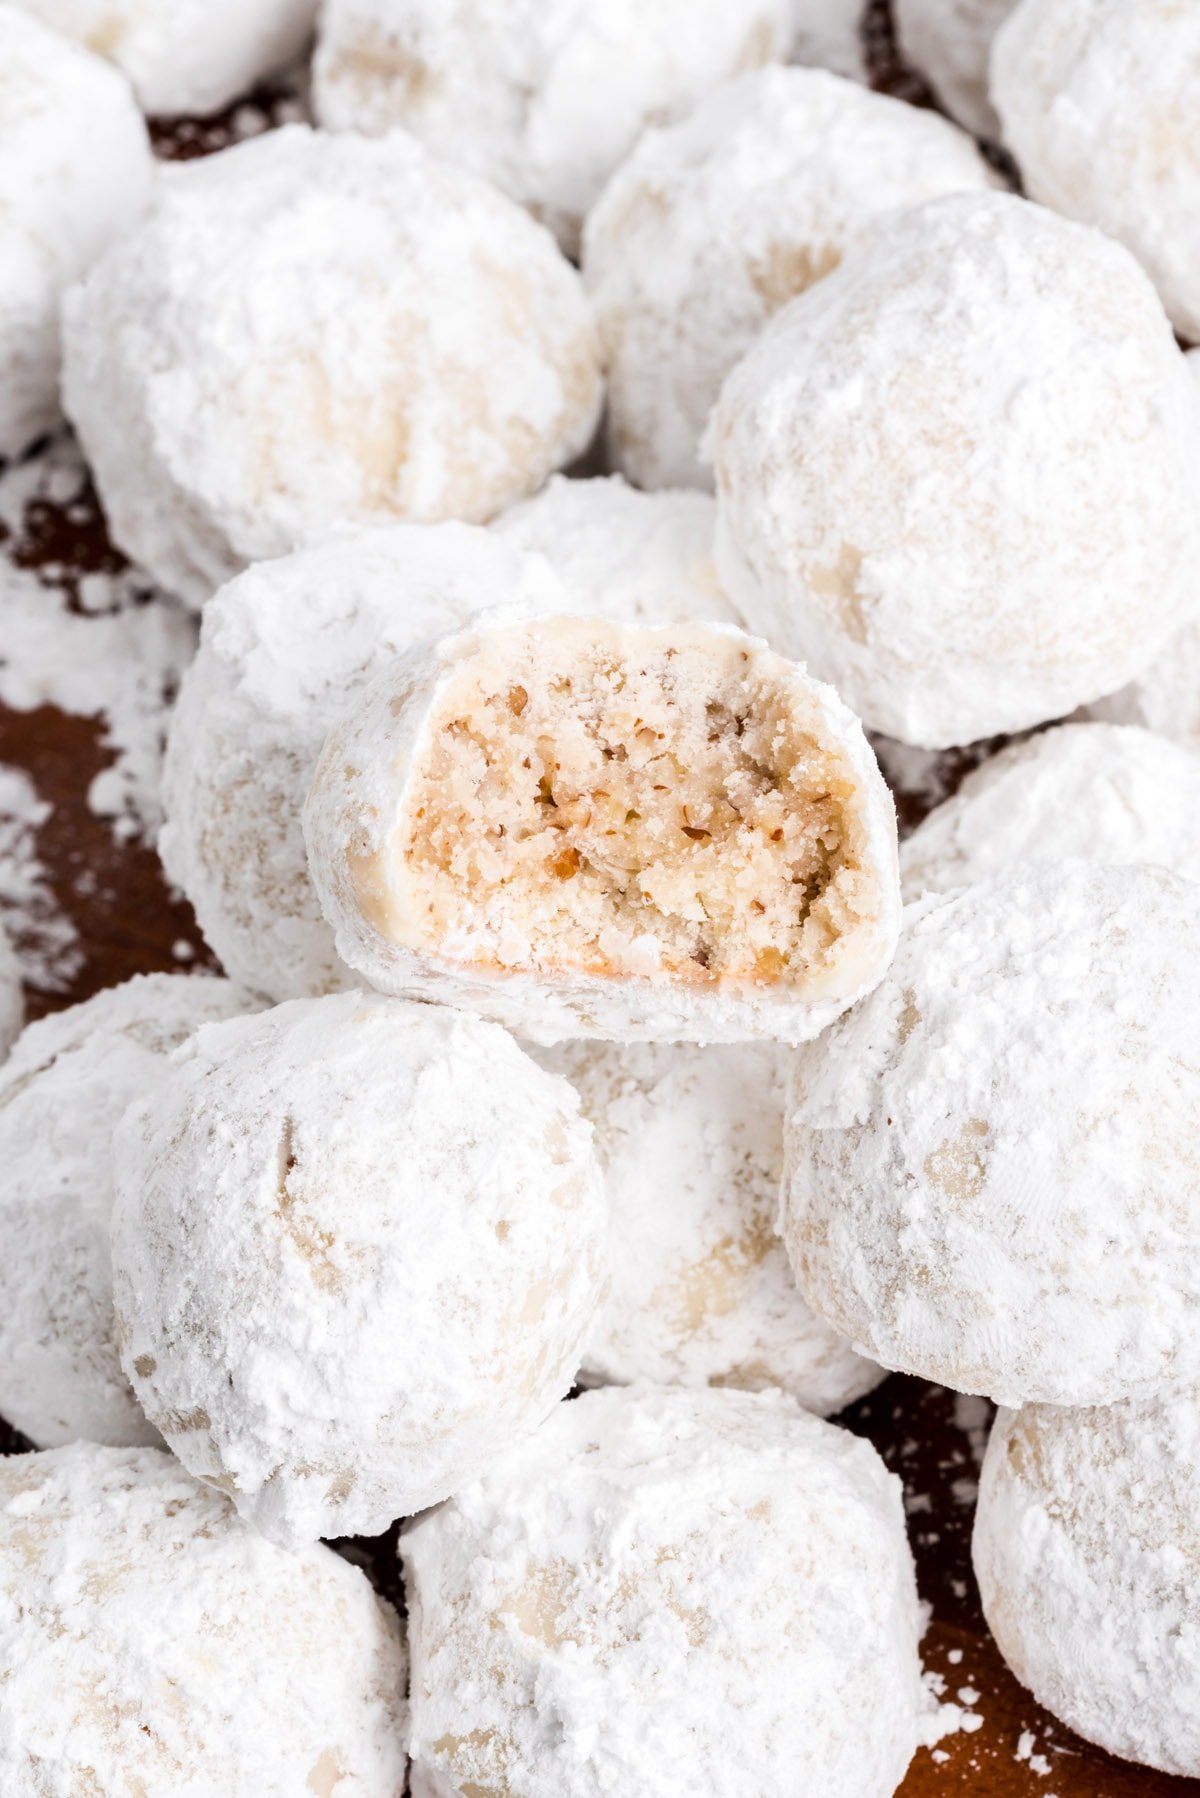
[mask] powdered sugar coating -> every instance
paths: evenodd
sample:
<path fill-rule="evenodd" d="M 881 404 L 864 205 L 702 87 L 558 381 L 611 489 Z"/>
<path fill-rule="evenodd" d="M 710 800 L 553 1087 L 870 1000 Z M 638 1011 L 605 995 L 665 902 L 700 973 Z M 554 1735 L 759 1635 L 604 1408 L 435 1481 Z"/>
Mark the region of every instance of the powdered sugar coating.
<path fill-rule="evenodd" d="M 131 1100 L 153 1096 L 165 1076 L 168 1055 L 202 1024 L 238 1015 L 249 1003 L 229 982 L 209 977 L 160 974 L 135 978 L 28 1026 L 0 1071 L 0 1223 L 5 1247 L 0 1262 L 0 1414 L 39 1446 L 52 1447 L 81 1437 L 121 1445 L 157 1442 L 122 1374 L 114 1334 L 109 1239 L 113 1194 L 109 1144 L 113 1130 Z"/>
<path fill-rule="evenodd" d="M 1192 623 L 1177 634 L 1131 685 L 1087 708 L 1087 715 L 1095 719 L 1144 727 L 1200 752 L 1200 624 Z"/>
<path fill-rule="evenodd" d="M 223 587 L 205 608 L 200 649 L 182 684 L 171 725 L 162 786 L 166 823 L 158 843 L 166 871 L 192 901 L 201 929 L 227 970 L 249 988 L 277 1000 L 313 995 L 354 983 L 336 951 L 309 880 L 301 821 L 303 802 L 324 736 L 355 692 L 412 643 L 457 628 L 476 612 L 503 601 L 559 607 L 566 598 L 547 568 L 479 527 L 449 523 L 434 526 L 396 525 L 348 533 L 248 570 Z"/>
<path fill-rule="evenodd" d="M 492 528 L 507 540 L 547 557 L 562 581 L 573 610 L 638 623 L 705 621 L 739 623 L 741 619 L 719 585 L 711 556 L 716 509 L 710 498 L 690 490 L 642 492 L 617 475 L 578 480 L 556 475 L 539 495 L 503 515 Z"/>
<path fill-rule="evenodd" d="M 326 0 L 314 70 L 314 99 L 320 123 L 332 129 L 381 133 L 403 125 L 440 153 L 485 176 L 551 226 L 569 254 L 576 252 L 581 220 L 607 177 L 648 125 L 683 115 L 710 87 L 743 69 L 755 67 L 787 50 L 790 0 Z"/>
<path fill-rule="evenodd" d="M 1200 886 L 1160 868 L 1111 868 L 1074 860 L 1037 866 L 909 908 L 897 957 L 883 985 L 795 1062 L 795 1093 L 787 1127 L 781 1228 L 802 1293 L 830 1324 L 883 1364 L 1007 1403 L 1102 1404 L 1200 1376 L 1194 1314 L 1200 1295 L 1200 1182 L 1200 974 L 1193 947 L 1200 922 Z"/>
<path fill-rule="evenodd" d="M 0 925 L 0 1062 L 4 1059 L 20 1032 L 24 1019 L 24 1000 L 21 968 L 7 933 Z"/>
<path fill-rule="evenodd" d="M 719 491 L 717 572 L 752 628 L 832 682 L 870 727 L 927 749 L 1042 723 L 1119 687 L 1139 673 L 1200 602 L 1192 470 L 1200 457 L 1200 422 L 1192 375 L 1149 283 L 1128 253 L 1098 233 L 1007 194 L 953 195 L 900 215 L 776 318 L 727 380 L 709 432 Z"/>
<path fill-rule="evenodd" d="M 763 1038 L 808 1041 L 877 982 L 893 951 L 899 925 L 894 806 L 857 721 L 832 691 L 730 625 L 644 627 L 560 616 L 536 621 L 491 617 L 435 644 L 418 646 L 379 678 L 328 735 L 317 765 L 303 815 L 310 873 L 342 958 L 379 990 L 465 1007 L 545 1045 L 576 1036 L 629 1041 L 730 1042 Z M 545 676 L 539 662 L 548 657 L 566 671 L 591 655 L 615 697 L 656 657 L 664 663 L 656 689 L 664 708 L 678 705 L 691 732 L 694 694 L 671 688 L 666 663 L 685 654 L 721 673 L 728 663 L 741 662 L 778 697 L 780 720 L 828 764 L 823 776 L 837 792 L 848 860 L 823 889 L 816 906 L 828 908 L 832 940 L 801 968 L 725 980 L 672 974 L 669 954 L 655 928 L 680 921 L 669 896 L 660 906 L 645 890 L 645 918 L 616 961 L 602 945 L 579 960 L 539 943 L 529 918 L 511 906 L 503 917 L 489 917 L 484 905 L 467 906 L 453 928 L 427 927 L 421 873 L 406 843 L 419 824 L 412 814 L 440 743 L 450 732 L 438 710 L 466 684 L 516 680 L 533 678 L 535 699 L 572 683 Z M 630 711 L 624 722 L 630 740 L 605 751 L 605 760 L 645 762 L 658 750 L 635 737 L 639 722 Z M 589 737 L 588 720 L 566 701 L 555 725 L 572 748 Z M 466 845 L 454 853 L 471 880 L 488 855 L 486 844 L 478 854 Z M 503 839 L 515 823 L 509 817 L 482 820 Z M 548 780 L 557 743 L 549 738 L 540 753 Z M 584 820 L 582 849 L 567 850 L 593 869 Z M 685 759 L 704 748 L 694 731 L 682 748 Z M 447 803 L 459 803 L 457 779 L 443 787 Z M 486 803 L 487 774 L 469 803 Z M 751 904 L 750 887 L 741 893 L 739 923 Z"/>
<path fill-rule="evenodd" d="M 641 486 L 712 486 L 699 451 L 703 429 L 726 376 L 776 312 L 835 268 L 848 250 L 893 211 L 958 190 L 987 189 L 994 180 L 973 142 L 946 120 L 817 69 L 770 68 L 721 87 L 674 127 L 647 132 L 613 177 L 587 220 L 583 273 L 596 313 L 609 371 L 608 438 L 613 459 Z"/>
<path fill-rule="evenodd" d="M 5 50 L 0 65 L 0 458 L 15 456 L 59 419 L 59 302 L 64 292 L 120 234 L 132 228 L 149 197 L 154 166 L 145 127 L 126 82 L 103 62 L 28 17 L 14 5 L 0 4 L 0 35 Z"/>
<path fill-rule="evenodd" d="M 1131 249 L 1151 277 L 1176 328 L 1189 339 L 1200 338 L 1200 230 L 1194 198 L 1200 173 L 1200 117 L 1194 99 L 1200 75 L 1200 9 L 1174 0 L 1023 0 L 996 38 L 991 64 L 991 95 L 1003 125 L 1004 140 L 1018 161 L 1030 196 L 1099 228 Z"/>
<path fill-rule="evenodd" d="M 899 46 L 905 58 L 928 80 L 948 113 L 976 134 L 995 139 L 1000 136 L 1000 126 L 988 94 L 989 59 L 994 36 L 1015 7 L 1016 0 L 892 0 L 892 9 Z"/>
<path fill-rule="evenodd" d="M 1200 755 L 1144 730 L 1101 723 L 1065 724 L 1004 749 L 966 777 L 957 793 L 933 811 L 901 847 L 901 875 L 906 898 L 915 899 L 924 891 L 942 892 L 1007 873 L 1032 862 L 1077 857 L 1118 865 L 1149 863 L 1163 865 L 1192 880 L 1200 880 Z"/>
<path fill-rule="evenodd" d="M 688 1392 L 644 1388 L 591 1392 L 555 1411 L 538 1434 L 451 1503 L 408 1527 L 400 1539 L 411 1612 L 413 1794 L 519 1791 L 526 1798 L 618 1791 L 631 1797 L 787 1798 L 809 1788 L 833 1798 L 891 1798 L 916 1747 L 920 1699 L 917 1602 L 898 1486 L 869 1445 L 806 1414 L 782 1393 Z"/>
<path fill-rule="evenodd" d="M 145 112 L 157 115 L 214 113 L 238 97 L 262 77 L 278 70 L 302 52 L 314 26 L 318 0 L 15 0 L 48 25 L 115 63 L 131 83 Z"/>
<path fill-rule="evenodd" d="M 611 1294 L 585 1353 L 581 1378 L 599 1383 L 647 1380 L 665 1385 L 782 1388 L 818 1415 L 830 1415 L 878 1385 L 883 1371 L 854 1353 L 801 1299 L 775 1227 L 782 1162 L 787 1052 L 770 1043 L 709 1047 L 575 1043 L 539 1057 L 574 1084 L 593 1128 L 611 1206 Z"/>
<path fill-rule="evenodd" d="M 395 1615 L 373 1594 L 363 1574 L 322 1545 L 293 1557 L 254 1538 L 223 1498 L 198 1484 L 161 1451 L 78 1446 L 0 1460 L 0 1651 L 6 1674 L 0 1689 L 0 1783 L 11 1798 L 125 1798 L 133 1792 L 195 1798 L 266 1798 L 270 1794 L 394 1798 L 403 1788 L 406 1758 L 405 1650 Z"/>
<path fill-rule="evenodd" d="M 545 232 L 495 190 L 455 167 L 438 162 L 402 131 L 378 140 L 324 134 L 294 125 L 167 172 L 151 217 L 68 295 L 64 312 L 64 398 L 93 467 L 114 539 L 168 589 L 196 606 L 249 562 L 280 555 L 334 524 L 487 517 L 538 487 L 551 471 L 586 447 L 602 399 L 594 327 L 578 278 Z"/>
<path fill-rule="evenodd" d="M 497 1027 L 441 1010 L 346 992 L 203 1030 L 177 1058 L 161 1090 L 126 1115 L 115 1139 L 114 1285 L 124 1365 L 146 1410 L 189 1470 L 228 1491 L 240 1513 L 272 1540 L 291 1547 L 325 1536 L 374 1532 L 449 1495 L 540 1419 L 570 1386 L 603 1292 L 606 1212 L 599 1170 L 571 1087 L 541 1070 Z"/>
<path fill-rule="evenodd" d="M 1200 1776 L 1200 1604 L 1195 1577 L 1197 1517 L 1200 1512 L 1200 1409 L 1194 1387 L 1098 1410 L 1030 1406 L 996 1419 L 984 1462 L 973 1544 L 975 1570 L 989 1626 L 1013 1672 L 1056 1717 L 1109 1752 L 1177 1775 Z"/>
<path fill-rule="evenodd" d="M 790 33 L 789 60 L 803 65 L 824 68 L 848 78 L 866 81 L 867 72 L 861 28 L 865 8 L 862 0 L 790 0 Z"/>

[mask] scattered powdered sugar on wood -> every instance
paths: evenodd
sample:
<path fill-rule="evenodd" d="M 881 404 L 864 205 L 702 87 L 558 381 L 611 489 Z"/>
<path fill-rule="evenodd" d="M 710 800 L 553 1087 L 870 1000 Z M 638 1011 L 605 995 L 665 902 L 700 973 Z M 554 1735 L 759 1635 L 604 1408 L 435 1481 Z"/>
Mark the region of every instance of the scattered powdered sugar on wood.
<path fill-rule="evenodd" d="M 0 921 L 18 956 L 25 982 L 45 992 L 65 992 L 85 963 L 76 928 L 62 912 L 50 882 L 50 873 L 39 857 L 36 832 L 51 814 L 51 806 L 40 798 L 32 781 L 24 771 L 0 763 Z"/>

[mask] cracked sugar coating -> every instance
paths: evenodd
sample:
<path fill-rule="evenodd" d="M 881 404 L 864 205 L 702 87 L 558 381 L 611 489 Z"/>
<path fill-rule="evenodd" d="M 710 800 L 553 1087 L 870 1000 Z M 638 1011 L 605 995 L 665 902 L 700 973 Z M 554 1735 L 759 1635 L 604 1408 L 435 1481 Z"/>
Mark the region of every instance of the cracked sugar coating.
<path fill-rule="evenodd" d="M 955 795 L 936 808 L 901 846 L 902 887 L 907 900 L 926 891 L 944 892 L 1026 867 L 1029 863 L 1075 857 L 1118 865 L 1153 863 L 1200 882 L 1200 754 L 1144 730 L 1102 723 L 1069 723 L 1008 747 L 968 775 Z"/>
<path fill-rule="evenodd" d="M 1023 0 L 996 39 L 991 64 L 991 97 L 1003 124 L 1004 141 L 1016 158 L 1030 197 L 1098 227 L 1132 251 L 1151 277 L 1176 328 L 1189 339 L 1200 338 L 1200 229 L 1195 196 L 1200 173 L 1200 111 L 1195 103 L 1200 74 L 1200 7 L 1177 0 Z"/>
<path fill-rule="evenodd" d="M 381 989 L 472 1008 L 544 1043 L 570 1036 L 683 1041 L 806 1040 L 876 983 L 891 956 L 899 923 L 894 808 L 859 726 L 832 692 L 733 627 L 703 624 L 652 628 L 561 616 L 530 621 L 492 618 L 413 653 L 384 674 L 327 738 L 304 812 L 311 874 L 343 958 Z"/>
<path fill-rule="evenodd" d="M 19 1035 L 24 1019 L 24 999 L 21 967 L 7 934 L 0 925 L 0 1065 Z"/>
<path fill-rule="evenodd" d="M 1016 0 L 891 0 L 898 45 L 903 55 L 928 81 L 949 114 L 970 130 L 986 138 L 999 139 L 1000 125 L 988 94 L 989 59 L 994 36 L 1015 7 Z"/>
<path fill-rule="evenodd" d="M 314 26 L 317 0 L 16 0 L 21 7 L 55 29 L 115 63 L 131 83 L 145 112 L 155 115 L 214 113 L 244 94 L 259 79 L 278 70 L 303 52 Z"/>
<path fill-rule="evenodd" d="M 664 1385 L 783 1388 L 813 1413 L 832 1414 L 878 1385 L 883 1371 L 854 1353 L 801 1299 L 775 1228 L 782 1157 L 787 1051 L 773 1044 L 697 1047 L 672 1045 L 574 1043 L 538 1058 L 571 1080 L 593 1125 L 611 1207 L 611 1294 L 585 1352 L 582 1379 L 598 1383 L 650 1380 Z"/>
<path fill-rule="evenodd" d="M 575 610 L 633 623 L 741 622 L 739 614 L 721 590 L 711 556 L 716 510 L 709 496 L 686 490 L 645 493 L 615 475 L 587 480 L 555 476 L 540 494 L 507 513 L 491 528 L 527 551 L 543 553 L 561 578 Z"/>
<path fill-rule="evenodd" d="M 642 486 L 713 484 L 699 453 L 704 427 L 726 376 L 776 312 L 835 268 L 847 250 L 891 212 L 956 190 L 989 188 L 995 181 L 973 142 L 946 120 L 816 69 L 771 68 L 721 87 L 680 124 L 646 133 L 609 183 L 589 217 L 585 235 L 584 276 L 596 313 L 609 372 L 608 438 L 612 457 Z"/>
<path fill-rule="evenodd" d="M 251 1003 L 229 982 L 208 976 L 142 975 L 28 1026 L 0 1071 L 0 1330 L 0 1415 L 39 1446 L 56 1446 L 80 1437 L 122 1445 L 157 1442 L 122 1374 L 114 1335 L 109 1230 L 113 1196 L 109 1146 L 113 1130 L 129 1103 L 155 1092 L 166 1073 L 167 1056 L 203 1024 L 238 1015 Z"/>
<path fill-rule="evenodd" d="M 896 218 L 775 319 L 727 380 L 709 432 L 719 491 L 717 572 L 751 627 L 833 684 L 869 727 L 926 749 L 944 747 L 1050 720 L 1131 680 L 1196 610 L 1200 580 L 1193 472 L 1200 458 L 1200 417 L 1193 376 L 1148 281 L 1127 252 L 1098 233 L 1006 194 L 945 197 Z"/>
<path fill-rule="evenodd" d="M 314 103 L 324 126 L 373 134 L 404 126 L 438 152 L 485 176 L 551 227 L 570 254 L 577 252 L 581 220 L 609 175 L 648 125 L 681 116 L 709 89 L 734 74 L 785 54 L 790 0 L 326 0 L 314 68 Z"/>
<path fill-rule="evenodd" d="M 409 1526 L 401 1537 L 410 1615 L 413 1790 L 423 1798 L 452 1793 L 522 1794 L 522 1798 L 619 1792 L 626 1798 L 787 1798 L 809 1789 L 828 1798 L 890 1798 L 916 1746 L 921 1699 L 916 1593 L 898 1482 L 867 1443 L 809 1416 L 781 1393 L 683 1392 L 646 1387 L 590 1393 L 556 1410 L 537 1435 L 439 1510 Z"/>
<path fill-rule="evenodd" d="M 261 1798 L 284 1793 L 311 1798 L 395 1798 L 404 1785 L 406 1757 L 405 1650 L 395 1615 L 373 1594 L 363 1574 L 321 1544 L 293 1557 L 255 1538 L 223 1498 L 192 1480 L 169 1455 L 153 1450 L 82 1445 L 0 1460 L 0 1772 L 5 1798 L 215 1798 Z"/>
<path fill-rule="evenodd" d="M 63 293 L 115 239 L 134 225 L 150 196 L 154 167 L 145 127 L 126 82 L 104 63 L 10 5 L 0 4 L 0 313 L 0 458 L 15 456 L 59 420 L 59 305 Z"/>
<path fill-rule="evenodd" d="M 908 908 L 896 961 L 878 990 L 794 1062 L 794 1094 L 786 1132 L 781 1229 L 802 1293 L 835 1329 L 882 1364 L 1006 1403 L 1102 1404 L 1200 1376 L 1200 1345 L 1194 1323 L 1200 1292 L 1200 971 L 1194 948 L 1200 924 L 1200 886 L 1160 868 L 1103 866 L 1074 860 L 1041 865 Z"/>
<path fill-rule="evenodd" d="M 118 1195 L 113 1222 L 114 1284 L 123 1363 L 147 1412 L 190 1471 L 229 1491 L 239 1512 L 271 1539 L 289 1547 L 325 1536 L 379 1532 L 395 1519 L 443 1499 L 540 1420 L 570 1386 L 604 1289 L 607 1212 L 600 1174 L 572 1088 L 540 1069 L 497 1027 L 444 1010 L 346 992 L 204 1030 L 176 1060 L 162 1090 L 127 1114 L 114 1142 Z"/>
<path fill-rule="evenodd" d="M 374 140 L 289 126 L 167 173 L 152 216 L 68 295 L 64 313 L 64 397 L 94 471 L 114 538 L 167 589 L 197 605 L 247 563 L 282 554 L 334 524 L 486 518 L 535 489 L 590 441 L 602 397 L 595 331 L 579 279 L 543 229 L 486 183 L 431 157 L 405 132 Z"/>
<path fill-rule="evenodd" d="M 163 780 L 164 827 L 158 844 L 168 876 L 189 897 L 207 940 L 231 975 L 274 1000 L 313 995 L 355 983 L 338 956 L 309 879 L 301 821 L 304 798 L 325 734 L 356 691 L 413 642 L 459 627 L 475 612 L 504 600 L 561 609 L 566 597 L 540 562 L 477 527 L 450 523 L 433 526 L 396 525 L 337 535 L 329 541 L 249 569 L 222 588 L 205 608 L 200 648 L 184 679 L 171 722 Z"/>
<path fill-rule="evenodd" d="M 1113 1754 L 1176 1774 L 1200 1776 L 1200 1595 L 1195 1576 L 1200 1495 L 1200 1404 L 1193 1387 L 1099 1410 L 1031 1406 L 998 1415 L 984 1459 L 972 1554 L 987 1621 L 1011 1670 L 1058 1719 Z"/>

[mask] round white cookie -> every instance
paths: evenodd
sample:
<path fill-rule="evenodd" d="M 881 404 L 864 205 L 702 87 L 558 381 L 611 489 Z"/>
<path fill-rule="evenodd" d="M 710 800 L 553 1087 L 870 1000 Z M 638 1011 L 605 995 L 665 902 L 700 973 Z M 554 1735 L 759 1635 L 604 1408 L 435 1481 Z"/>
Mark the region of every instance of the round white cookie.
<path fill-rule="evenodd" d="M 780 1227 L 803 1295 L 832 1326 L 881 1364 L 1006 1403 L 1102 1404 L 1200 1377 L 1200 1341 L 1193 1323 L 1200 1296 L 1200 1004 L 1200 885 L 1158 867 L 1113 868 L 1073 860 L 1041 865 L 908 908 L 898 954 L 883 985 L 796 1061 L 786 1140 Z"/>
<path fill-rule="evenodd" d="M 1200 1403 L 1194 1386 L 1103 1409 L 1068 1409 L 1036 1405 L 998 1415 L 984 1460 L 973 1542 L 974 1566 L 988 1624 L 1012 1672 L 1056 1718 L 1112 1754 L 1193 1779 L 1200 1775 L 1200 1595 L 1195 1576 L 1200 1490 Z"/>
<path fill-rule="evenodd" d="M 409 1526 L 400 1538 L 409 1599 L 413 1781 L 419 1793 L 519 1792 L 526 1798 L 619 1791 L 628 1797 L 789 1798 L 808 1789 L 831 1798 L 891 1798 L 916 1747 L 921 1706 L 918 1605 L 898 1483 L 865 1441 L 809 1416 L 782 1393 L 684 1392 L 644 1388 L 591 1392 L 555 1411 L 538 1434 L 449 1503 Z"/>
<path fill-rule="evenodd" d="M 1200 882 L 1200 754 L 1143 729 L 1082 722 L 1062 725 L 1006 748 L 967 776 L 955 795 L 937 807 L 901 846 L 901 875 L 905 898 L 914 899 L 926 891 L 943 892 L 1025 868 L 1029 863 L 1075 857 L 1117 865 L 1152 863 Z"/>
<path fill-rule="evenodd" d="M 313 32 L 318 0 L 16 0 L 23 9 L 117 65 L 131 83 L 145 112 L 156 115 L 213 113 L 243 95 L 255 83 L 300 55 Z"/>
<path fill-rule="evenodd" d="M 1200 174 L 1200 114 L 1195 95 L 1200 76 L 1200 8 L 1175 0 L 1022 0 L 996 38 L 991 63 L 991 96 L 1002 123 L 1004 140 L 1018 161 L 1026 189 L 1033 198 L 1099 228 L 1128 247 L 1150 275 L 1176 328 L 1189 339 L 1200 339 L 1200 222 L 1194 197 Z"/>
<path fill-rule="evenodd" d="M 1008 194 L 955 195 L 900 214 L 773 320 L 726 382 L 709 431 L 719 493 L 717 572 L 751 627 L 833 684 L 869 727 L 924 748 L 944 747 L 1046 721 L 1122 686 L 1144 668 L 1200 603 L 1200 540 L 1193 501 L 1200 432 L 1194 380 L 1149 282 L 1127 251 L 1100 234 Z"/>
<path fill-rule="evenodd" d="M 309 880 L 301 822 L 304 797 L 325 735 L 355 692 L 412 643 L 456 628 L 481 609 L 503 602 L 560 608 L 566 596 L 540 561 L 478 527 L 449 523 L 434 526 L 396 525 L 348 533 L 247 570 L 222 588 L 205 608 L 198 654 L 185 674 L 171 721 L 162 785 L 165 822 L 158 844 L 167 874 L 190 899 L 204 934 L 229 974 L 274 1001 L 319 994 L 354 982 L 338 955 Z"/>
<path fill-rule="evenodd" d="M 240 1513 L 272 1540 L 291 1547 L 320 1537 L 372 1532 L 448 1496 L 539 1420 L 570 1387 L 604 1290 L 606 1211 L 600 1174 L 573 1089 L 537 1066 L 497 1027 L 441 1009 L 346 992 L 202 1030 L 150 1100 L 128 1112 L 115 1138 L 114 1287 L 124 1366 L 147 1413 L 189 1470 L 228 1491 Z"/>
<path fill-rule="evenodd" d="M 569 254 L 577 249 L 581 220 L 607 177 L 648 125 L 680 116 L 716 83 L 786 52 L 791 0 L 326 0 L 314 68 L 314 102 L 320 123 L 332 129 L 382 133 L 403 125 L 438 152 L 484 175 L 553 228 Z"/>
<path fill-rule="evenodd" d="M 994 36 L 1015 7 L 1016 0 L 892 0 L 892 13 L 899 47 L 906 60 L 928 80 L 946 111 L 968 129 L 992 140 L 1000 136 L 1000 124 L 988 95 L 989 61 Z"/>
<path fill-rule="evenodd" d="M 608 438 L 612 457 L 640 486 L 712 485 L 699 453 L 703 430 L 725 378 L 776 312 L 835 268 L 848 250 L 892 212 L 951 192 L 987 189 L 994 179 L 971 139 L 945 119 L 814 68 L 770 68 L 721 87 L 674 127 L 647 132 L 613 177 L 586 222 L 583 275 L 596 311 L 609 374 Z"/>
<path fill-rule="evenodd" d="M 256 1539 L 221 1496 L 196 1483 L 170 1456 L 151 1449 L 119 1449 L 82 1443 L 52 1452 L 0 1459 L 0 1785 L 9 1798 L 126 1797 L 133 1792 L 182 1798 L 265 1798 L 269 1794 L 395 1798 L 404 1786 L 406 1759 L 405 1649 L 395 1614 L 373 1594 L 363 1574 L 321 1544 L 293 1556 Z"/>
<path fill-rule="evenodd" d="M 310 872 L 344 960 L 381 990 L 464 1006 L 544 1043 L 575 1036 L 667 1041 L 807 1040 L 876 983 L 892 955 L 899 923 L 895 809 L 858 724 L 832 691 L 731 626 L 704 624 L 651 627 L 563 616 L 529 620 L 487 619 L 393 664 L 326 738 L 304 813 Z"/>
<path fill-rule="evenodd" d="M 616 474 L 587 480 L 555 476 L 540 494 L 505 513 L 492 528 L 509 541 L 545 556 L 561 580 L 571 609 L 633 623 L 742 622 L 718 583 L 712 557 L 716 507 L 709 496 L 689 490 L 642 492 Z"/>
<path fill-rule="evenodd" d="M 14 457 L 59 420 L 60 302 L 63 294 L 113 241 L 132 228 L 150 197 L 154 164 L 145 126 L 125 80 L 102 61 L 37 22 L 13 5 L 0 4 L 0 337 L 0 458 Z"/>
<path fill-rule="evenodd" d="M 88 453 L 114 539 L 167 589 L 196 605 L 249 562 L 285 553 L 336 523 L 486 518 L 539 487 L 551 471 L 586 447 L 597 419 L 602 389 L 594 327 L 579 279 L 544 230 L 489 185 L 431 156 L 405 132 L 374 140 L 290 126 L 169 172 L 150 218 L 68 294 L 64 312 L 64 400 Z"/>
<path fill-rule="evenodd" d="M 1 1063 L 20 1033 L 24 1019 L 24 998 L 21 966 L 6 931 L 0 925 L 0 1061 Z"/>
<path fill-rule="evenodd" d="M 56 1446 L 81 1437 L 119 1445 L 157 1442 L 121 1371 L 114 1332 L 109 1237 L 113 1198 L 110 1144 L 115 1125 L 134 1098 L 153 1098 L 165 1076 L 168 1055 L 205 1022 L 236 1016 L 250 1003 L 229 982 L 211 977 L 156 974 L 132 979 L 28 1026 L 0 1071 L 0 1228 L 5 1248 L 0 1260 L 0 1415 L 39 1446 Z"/>
<path fill-rule="evenodd" d="M 706 1047 L 581 1042 L 544 1052 L 538 1059 L 571 1080 L 592 1123 L 611 1208 L 611 1295 L 587 1346 L 580 1378 L 592 1383 L 627 1383 L 643 1379 L 665 1385 L 782 1388 L 812 1412 L 829 1416 L 870 1390 L 884 1377 L 881 1368 L 859 1356 L 801 1299 L 775 1227 L 783 1148 L 787 1053 L 772 1043 Z"/>

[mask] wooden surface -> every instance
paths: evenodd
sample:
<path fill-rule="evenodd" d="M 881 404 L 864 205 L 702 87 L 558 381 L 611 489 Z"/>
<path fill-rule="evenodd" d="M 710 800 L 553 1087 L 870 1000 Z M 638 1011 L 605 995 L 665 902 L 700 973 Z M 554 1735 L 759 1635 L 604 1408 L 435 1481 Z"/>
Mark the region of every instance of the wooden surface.
<path fill-rule="evenodd" d="M 978 1730 L 950 1735 L 935 1752 L 920 1752 L 901 1790 L 905 1798 L 1138 1798 L 1177 1798 L 1200 1789 L 1200 1780 L 1172 1779 L 1114 1761 L 1074 1738 L 1045 1714 L 1008 1674 L 982 1623 L 969 1554 L 978 1437 L 963 1427 L 962 1403 L 941 1389 L 896 1375 L 841 1420 L 870 1439 L 904 1482 L 921 1593 L 933 1611 L 925 1648 L 927 1666 L 944 1680 L 947 1700 L 964 1694 L 964 1708 L 982 1719 Z M 109 822 L 93 815 L 86 800 L 89 783 L 109 759 L 98 721 L 67 716 L 49 707 L 17 714 L 0 707 L 0 762 L 27 771 L 53 811 L 37 831 L 37 848 L 58 902 L 78 933 L 81 963 L 66 992 L 29 991 L 30 1015 L 82 998 L 136 972 L 210 965 L 187 907 L 167 895 L 152 849 L 116 843 Z M 54 562 L 69 580 L 90 568 L 110 572 L 116 562 L 93 498 L 86 494 L 69 512 L 45 506 L 0 548 L 0 554 L 30 567 Z M 164 154 L 197 155 L 228 142 L 230 115 L 213 125 L 176 124 L 157 133 Z M 398 1596 L 390 1539 L 347 1547 L 393 1600 Z M 0 1426 L 0 1452 L 23 1446 Z M 914 821 L 917 803 L 910 796 L 903 805 L 908 822 Z M 0 655 L 3 651 L 3 613 L 0 605 Z"/>

